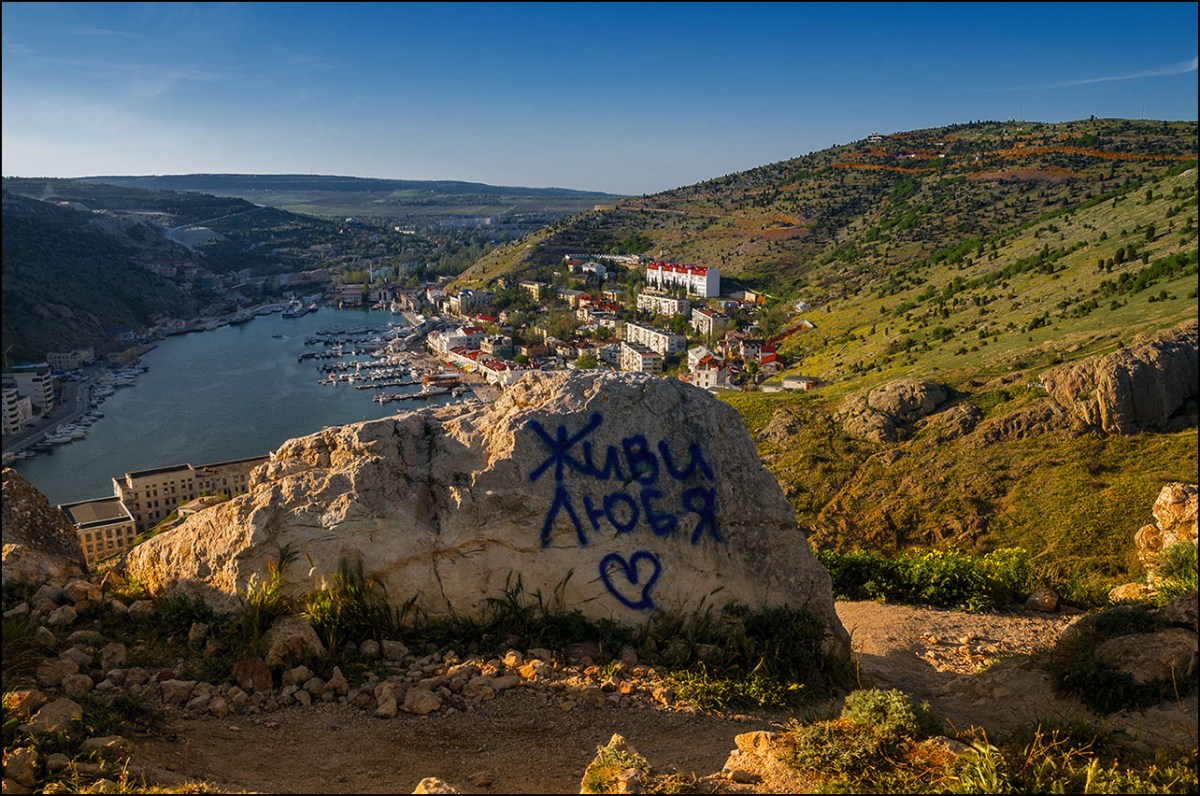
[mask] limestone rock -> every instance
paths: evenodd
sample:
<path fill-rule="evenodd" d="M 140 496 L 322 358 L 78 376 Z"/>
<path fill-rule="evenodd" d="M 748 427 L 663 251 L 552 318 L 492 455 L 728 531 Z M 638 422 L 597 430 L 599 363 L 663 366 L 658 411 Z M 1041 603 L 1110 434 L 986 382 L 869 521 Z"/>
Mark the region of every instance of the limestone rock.
<path fill-rule="evenodd" d="M 17 747 L 11 750 L 4 750 L 3 767 L 4 776 L 15 781 L 25 787 L 32 787 L 37 781 L 39 770 L 39 753 L 34 747 Z"/>
<path fill-rule="evenodd" d="M 849 641 L 834 612 L 829 576 L 814 558 L 778 483 L 763 466 L 737 412 L 704 391 L 672 379 L 594 371 L 527 375 L 491 406 L 430 408 L 337 428 L 285 443 L 252 475 L 248 493 L 187 519 L 183 524 L 136 547 L 128 556 L 128 572 L 157 591 L 172 589 L 199 595 L 216 608 L 231 611 L 251 577 L 262 578 L 285 544 L 298 556 L 283 572 L 286 591 L 299 595 L 337 572 L 342 562 L 363 562 L 366 577 L 377 579 L 396 606 L 414 596 L 414 607 L 430 616 L 477 615 L 519 578 L 526 594 L 557 595 L 590 618 L 640 624 L 656 609 L 687 613 L 705 605 L 788 606 L 807 609 L 828 628 L 828 652 L 847 658 Z M 940 393 L 931 389 L 913 397 L 901 392 L 882 404 L 910 414 L 923 411 Z"/>
<path fill-rule="evenodd" d="M 268 666 L 285 666 L 310 658 L 318 658 L 324 656 L 326 652 L 324 646 L 309 623 L 303 616 L 287 615 L 274 620 L 264 639 L 268 649 L 266 660 Z"/>
<path fill-rule="evenodd" d="M 1041 612 L 1050 613 L 1057 611 L 1060 605 L 1061 597 L 1055 590 L 1047 588 L 1035 590 L 1029 597 L 1024 604 L 1027 609 Z"/>
<path fill-rule="evenodd" d="M 948 397 L 944 388 L 932 382 L 912 379 L 898 379 L 883 384 L 871 390 L 867 397 L 867 404 L 875 410 L 904 422 L 913 422 L 933 413 Z"/>
<path fill-rule="evenodd" d="M 1115 604 L 1141 602 L 1149 599 L 1151 592 L 1149 588 L 1144 584 L 1138 583 L 1128 583 L 1111 589 L 1108 596 L 1110 602 Z"/>
<path fill-rule="evenodd" d="M 413 792 L 415 794 L 457 794 L 459 791 L 447 783 L 435 777 L 428 777 L 421 780 Z"/>
<path fill-rule="evenodd" d="M 1152 508 L 1152 512 L 1162 535 L 1163 548 L 1180 541 L 1196 542 L 1197 532 L 1198 485 L 1172 482 L 1163 487 Z"/>
<path fill-rule="evenodd" d="M 61 698 L 46 704 L 35 713 L 27 725 L 22 725 L 23 729 L 31 735 L 40 735 L 59 732 L 66 732 L 71 733 L 76 730 L 75 723 L 81 721 L 83 716 L 83 709 L 78 703 L 66 698 Z"/>
<path fill-rule="evenodd" d="M 967 439 L 972 446 L 977 448 L 990 446 L 996 443 L 1018 441 L 1056 429 L 1068 429 L 1073 426 L 1066 410 L 1048 398 L 1035 401 L 1000 417 L 982 420 Z"/>
<path fill-rule="evenodd" d="M 427 688 L 416 687 L 408 689 L 402 707 L 406 712 L 418 715 L 426 715 L 439 709 L 442 705 L 442 699 Z"/>
<path fill-rule="evenodd" d="M 251 658 L 243 659 L 235 662 L 232 667 L 232 676 L 243 691 L 270 691 L 273 685 L 271 672 L 264 659 L 256 656 Z"/>
<path fill-rule="evenodd" d="M 2 577 L 5 583 L 42 583 L 52 578 L 64 578 L 82 575 L 88 571 L 76 529 L 64 513 L 50 504 L 46 497 L 16 470 L 4 467 L 2 475 L 3 568 Z"/>
<path fill-rule="evenodd" d="M 1129 673 L 1137 684 L 1158 680 L 1194 680 L 1197 649 L 1197 633 L 1180 628 L 1170 628 L 1154 633 L 1143 633 L 1121 636 L 1105 641 L 1097 647 L 1095 655 L 1098 659 L 1109 662 L 1122 671 Z"/>
<path fill-rule="evenodd" d="M 849 396 L 839 408 L 838 415 L 847 434 L 877 442 L 893 442 L 900 438 L 901 429 L 928 416 L 948 399 L 946 389 L 930 381 L 903 378 L 887 382 L 866 392 Z"/>
<path fill-rule="evenodd" d="M 1129 434 L 1147 430 L 1171 430 L 1195 423 L 1195 417 L 1177 418 L 1177 414 L 1197 398 L 1198 361 L 1197 356 L 1197 321 L 1191 321 L 1179 325 L 1158 337 L 1127 346 L 1109 355 L 1055 367 L 1042 375 L 1041 383 L 1053 399 L 1089 426 L 1111 434 Z"/>
<path fill-rule="evenodd" d="M 1163 617 L 1171 624 L 1189 628 L 1195 633 L 1198 629 L 1198 596 L 1194 592 L 1190 594 L 1177 596 L 1161 609 Z"/>

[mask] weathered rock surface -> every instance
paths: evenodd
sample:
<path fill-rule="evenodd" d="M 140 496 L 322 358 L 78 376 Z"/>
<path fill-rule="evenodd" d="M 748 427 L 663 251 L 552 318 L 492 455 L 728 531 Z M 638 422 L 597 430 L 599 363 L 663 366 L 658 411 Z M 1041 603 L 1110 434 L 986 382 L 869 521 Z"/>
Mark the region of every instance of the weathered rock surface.
<path fill-rule="evenodd" d="M 1177 544 L 1197 545 L 1197 515 L 1198 485 L 1170 482 L 1162 488 L 1152 508 L 1156 523 L 1143 526 L 1133 536 L 1138 559 L 1147 572 L 1147 587 L 1135 583 L 1117 587 L 1110 592 L 1109 601 L 1118 602 L 1145 597 L 1160 585 L 1162 578 L 1161 570 L 1165 551 Z"/>
<path fill-rule="evenodd" d="M 66 515 L 54 506 L 20 472 L 5 467 L 2 474 L 3 503 L 2 516 L 3 538 L 3 582 L 40 584 L 52 579 L 80 575 L 87 572 L 85 558 L 76 531 Z"/>
<path fill-rule="evenodd" d="M 655 609 L 690 612 L 704 605 L 790 606 L 809 610 L 828 627 L 832 651 L 845 653 L 848 641 L 833 609 L 829 576 L 813 557 L 778 484 L 762 464 L 736 411 L 706 393 L 673 380 L 614 373 L 558 373 L 527 376 L 489 408 L 433 408 L 333 429 L 286 443 L 252 475 L 249 492 L 135 548 L 127 558 L 130 573 L 155 589 L 179 589 L 198 594 L 218 608 L 232 608 L 252 577 L 262 578 L 285 544 L 298 555 L 284 573 L 286 588 L 301 593 L 338 571 L 340 561 L 363 561 L 366 576 L 380 580 L 394 604 L 411 598 L 430 615 L 473 615 L 519 580 L 527 594 L 562 595 L 564 605 L 592 617 L 639 624 Z"/>
<path fill-rule="evenodd" d="M 847 434 L 877 442 L 893 442 L 899 439 L 901 429 L 935 412 L 949 397 L 944 387 L 929 381 L 904 378 L 887 382 L 866 392 L 849 396 L 841 405 L 838 415 Z"/>
<path fill-rule="evenodd" d="M 1197 322 L 1191 321 L 1180 325 L 1156 338 L 1132 344 L 1109 355 L 1053 368 L 1042 375 L 1041 382 L 1052 398 L 1085 424 L 1111 434 L 1128 434 L 1148 430 L 1169 430 L 1195 423 L 1195 412 L 1188 418 L 1175 417 L 1190 402 L 1195 402 L 1198 393 Z"/>

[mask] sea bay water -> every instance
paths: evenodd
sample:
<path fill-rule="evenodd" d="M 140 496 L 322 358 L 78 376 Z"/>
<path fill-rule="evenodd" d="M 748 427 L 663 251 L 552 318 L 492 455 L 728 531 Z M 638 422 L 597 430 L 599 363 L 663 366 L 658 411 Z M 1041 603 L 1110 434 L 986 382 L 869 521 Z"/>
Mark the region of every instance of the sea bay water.
<path fill-rule="evenodd" d="M 327 375 L 318 368 L 331 360 L 296 360 L 303 351 L 326 351 L 324 346 L 304 346 L 304 340 L 322 329 L 380 327 L 390 322 L 402 322 L 401 316 L 377 311 L 322 308 L 301 318 L 284 318 L 279 314 L 260 316 L 245 323 L 166 338 L 140 360 L 150 370 L 140 375 L 133 386 L 121 387 L 99 407 L 105 416 L 88 428 L 86 438 L 14 464 L 54 505 L 113 495 L 111 479 L 132 471 L 187 463 L 198 465 L 268 454 L 286 440 L 320 431 L 324 427 L 389 416 L 401 410 L 449 401 L 448 395 L 418 402 L 375 403 L 373 390 L 357 390 L 347 384 L 319 384 Z M 386 389 L 390 392 L 420 392 L 420 386 Z"/>

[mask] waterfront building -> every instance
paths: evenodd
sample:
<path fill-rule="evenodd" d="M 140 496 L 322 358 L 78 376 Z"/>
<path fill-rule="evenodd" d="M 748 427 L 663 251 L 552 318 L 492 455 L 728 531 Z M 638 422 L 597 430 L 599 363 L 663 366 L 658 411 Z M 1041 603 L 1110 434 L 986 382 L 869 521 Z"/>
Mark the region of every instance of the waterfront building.
<path fill-rule="evenodd" d="M 651 262 L 646 267 L 645 281 L 648 286 L 664 290 L 675 288 L 683 288 L 689 295 L 705 298 L 712 298 L 720 295 L 720 276 L 719 269 L 715 267 L 692 266 L 658 262 Z"/>
<path fill-rule="evenodd" d="M 103 498 L 66 504 L 59 507 L 76 528 L 85 558 L 89 565 L 131 549 L 137 534 L 136 522 L 120 498 L 116 497 Z"/>
<path fill-rule="evenodd" d="M 114 494 L 126 507 L 135 520 L 139 533 L 149 530 L 183 503 L 191 501 L 205 493 L 224 492 L 231 496 L 247 492 L 250 471 L 269 460 L 267 456 L 255 457 L 197 466 L 184 464 L 126 473 L 122 478 L 113 478 Z"/>
<path fill-rule="evenodd" d="M 3 391 L 3 434 L 8 435 L 19 430 L 22 425 L 22 420 L 19 391 L 14 387 L 5 387 Z"/>
<path fill-rule="evenodd" d="M 682 352 L 686 350 L 686 337 L 682 335 L 647 324 L 630 321 L 626 323 L 626 340 L 635 343 L 642 345 L 662 355 L 668 355 Z"/>
<path fill-rule="evenodd" d="M 3 371 L 3 387 L 7 389 L 15 389 L 21 394 L 29 397 L 33 406 L 45 414 L 53 408 L 53 381 L 50 365 L 46 363 L 18 365 Z"/>
<path fill-rule="evenodd" d="M 47 362 L 52 369 L 67 370 L 76 370 L 95 361 L 94 348 L 89 347 L 65 352 L 47 352 Z"/>

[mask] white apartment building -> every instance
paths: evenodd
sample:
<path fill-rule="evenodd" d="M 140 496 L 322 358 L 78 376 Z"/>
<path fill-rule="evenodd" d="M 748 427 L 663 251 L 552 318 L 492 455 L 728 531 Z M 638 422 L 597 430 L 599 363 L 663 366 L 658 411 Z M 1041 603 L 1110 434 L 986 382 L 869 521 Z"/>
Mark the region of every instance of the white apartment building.
<path fill-rule="evenodd" d="M 620 370 L 625 371 L 631 371 L 653 373 L 661 373 L 663 369 L 663 360 L 662 355 L 638 343 L 627 341 L 621 342 L 620 355 Z"/>
<path fill-rule="evenodd" d="M 427 344 L 433 353 L 444 356 L 451 350 L 457 348 L 463 348 L 471 350 L 479 349 L 487 333 L 482 328 L 473 326 L 464 326 L 458 328 L 434 332 L 427 336 Z"/>
<path fill-rule="evenodd" d="M 44 413 L 53 408 L 53 380 L 50 367 L 46 362 L 41 364 L 18 366 L 3 371 L 3 387 L 7 389 L 15 388 L 20 394 L 29 397 L 33 406 Z"/>
<path fill-rule="evenodd" d="M 3 389 L 3 435 L 14 433 L 20 429 L 22 424 L 22 418 L 19 403 L 19 391 L 15 387 Z"/>
<path fill-rule="evenodd" d="M 645 279 L 647 286 L 664 290 L 680 286 L 690 295 L 705 298 L 712 298 L 720 295 L 720 275 L 719 268 L 682 265 L 659 262 L 652 262 L 647 265 Z"/>
<path fill-rule="evenodd" d="M 664 356 L 682 352 L 686 350 L 686 337 L 676 333 L 646 324 L 629 321 L 626 325 L 626 340 L 643 346 Z"/>
<path fill-rule="evenodd" d="M 691 324 L 699 334 L 707 336 L 721 333 L 729 328 L 731 320 L 728 316 L 703 307 L 696 307 L 691 314 Z"/>
<path fill-rule="evenodd" d="M 666 315 L 687 314 L 691 308 L 690 300 L 683 298 L 677 298 L 664 294 L 651 291 L 643 291 L 637 297 L 637 308 L 657 314 Z"/>

